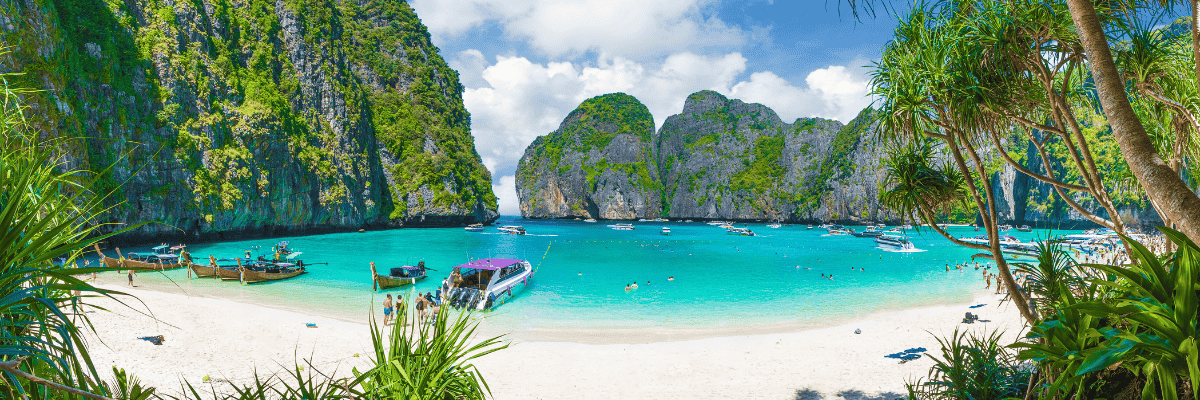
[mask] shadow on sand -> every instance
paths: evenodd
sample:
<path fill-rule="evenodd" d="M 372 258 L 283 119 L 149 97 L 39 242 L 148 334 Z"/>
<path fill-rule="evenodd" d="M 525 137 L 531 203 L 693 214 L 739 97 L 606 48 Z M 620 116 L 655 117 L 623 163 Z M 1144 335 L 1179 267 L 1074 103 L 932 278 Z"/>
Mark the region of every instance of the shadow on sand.
<path fill-rule="evenodd" d="M 808 388 L 797 390 L 795 400 L 889 400 L 902 400 L 907 399 L 907 395 L 898 393 L 886 392 L 873 395 L 868 395 L 861 391 L 857 390 L 846 390 L 836 393 L 835 397 L 828 399 L 818 391 L 807 389 Z"/>

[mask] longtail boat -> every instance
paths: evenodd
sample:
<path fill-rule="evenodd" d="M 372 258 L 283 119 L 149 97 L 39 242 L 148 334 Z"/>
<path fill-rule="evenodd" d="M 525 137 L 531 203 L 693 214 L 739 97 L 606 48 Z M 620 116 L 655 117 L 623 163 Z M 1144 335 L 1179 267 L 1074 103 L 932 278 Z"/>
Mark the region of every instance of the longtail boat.
<path fill-rule="evenodd" d="M 196 263 L 190 263 L 189 270 L 198 278 L 217 278 L 216 273 L 218 268 L 215 257 L 210 255 L 210 265 L 203 265 Z"/>
<path fill-rule="evenodd" d="M 101 261 L 105 267 L 110 268 L 124 268 L 121 264 L 121 260 L 116 258 L 109 257 L 104 254 L 99 247 L 98 244 L 94 244 L 95 251 L 100 257 Z"/>
<path fill-rule="evenodd" d="M 306 269 L 303 267 L 290 268 L 284 267 L 269 267 L 261 269 L 256 268 L 252 269 L 243 267 L 242 274 L 243 275 L 242 282 L 247 284 L 278 280 L 289 279 L 307 273 Z"/>
<path fill-rule="evenodd" d="M 377 273 L 375 262 L 370 263 L 373 281 L 373 290 L 385 289 L 413 284 L 427 276 L 426 269 L 424 266 L 424 261 L 420 261 L 417 266 L 410 266 L 406 265 L 401 267 L 391 268 L 388 275 L 381 275 Z"/>

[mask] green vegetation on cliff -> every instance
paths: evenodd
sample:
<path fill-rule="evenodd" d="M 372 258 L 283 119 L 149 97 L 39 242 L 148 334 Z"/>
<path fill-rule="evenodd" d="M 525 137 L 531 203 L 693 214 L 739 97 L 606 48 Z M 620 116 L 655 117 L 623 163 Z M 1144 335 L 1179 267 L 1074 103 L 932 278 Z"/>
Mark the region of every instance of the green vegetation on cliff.
<path fill-rule="evenodd" d="M 57 135 L 88 138 L 86 148 L 73 153 L 94 170 L 117 163 L 98 186 L 116 188 L 118 181 L 132 181 L 115 200 L 131 200 L 114 213 L 131 212 L 142 201 L 178 208 L 156 217 L 186 219 L 190 214 L 212 223 L 214 215 L 232 218 L 248 210 L 259 212 L 243 224 L 281 223 L 280 218 L 309 218 L 296 224 L 401 219 L 420 214 L 470 214 L 478 208 L 496 209 L 489 176 L 473 146 L 457 73 L 442 60 L 428 33 L 408 4 L 398 0 L 285 0 L 279 8 L 274 0 L 164 2 L 149 0 L 35 0 L 38 10 L 19 5 L 1 10 L 0 15 L 22 25 L 1 35 L 6 42 L 20 45 L 0 61 L 3 68 L 25 72 L 24 82 L 45 90 L 29 99 L 42 116 L 42 128 Z M 266 203 L 289 204 L 293 217 L 274 216 Z"/>

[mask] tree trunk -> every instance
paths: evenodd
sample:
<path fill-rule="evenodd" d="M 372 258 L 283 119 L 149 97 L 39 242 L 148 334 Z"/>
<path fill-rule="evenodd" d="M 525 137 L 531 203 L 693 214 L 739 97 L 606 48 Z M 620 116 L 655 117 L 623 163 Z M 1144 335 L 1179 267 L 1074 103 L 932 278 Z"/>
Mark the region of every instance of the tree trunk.
<path fill-rule="evenodd" d="M 1087 57 L 1100 101 L 1121 151 L 1133 174 L 1159 211 L 1177 223 L 1180 231 L 1195 241 L 1200 241 L 1200 199 L 1161 157 L 1131 105 L 1122 80 L 1115 65 L 1107 39 L 1092 0 L 1066 0 Z"/>

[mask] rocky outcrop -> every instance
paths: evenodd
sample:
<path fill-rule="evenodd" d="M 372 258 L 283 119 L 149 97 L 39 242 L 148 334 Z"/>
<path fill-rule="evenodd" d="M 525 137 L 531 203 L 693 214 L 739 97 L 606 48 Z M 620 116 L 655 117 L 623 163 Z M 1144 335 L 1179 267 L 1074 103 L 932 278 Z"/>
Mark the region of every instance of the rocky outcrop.
<path fill-rule="evenodd" d="M 598 115 L 608 109 L 584 106 L 601 98 L 637 102 L 628 96 L 617 94 L 589 100 L 566 119 L 558 131 L 540 138 L 528 148 L 518 167 L 517 187 L 522 213 L 526 218 L 589 218 L 616 219 L 665 218 L 811 223 L 820 221 L 900 223 L 902 217 L 878 202 L 880 192 L 887 189 L 884 143 L 874 110 L 867 108 L 848 124 L 816 118 L 784 122 L 768 107 L 727 98 L 710 90 L 689 95 L 682 113 L 668 117 L 659 130 L 649 137 L 644 133 L 609 142 L 602 148 L 583 145 L 613 137 L 613 129 L 579 129 L 585 115 L 590 120 L 622 120 L 628 117 Z M 1047 185 L 1003 165 L 990 177 L 998 200 L 997 209 L 1003 223 L 1060 228 L 1075 228 L 1096 226 L 1063 204 Z M 1159 222 L 1152 208 L 1137 203 L 1138 199 L 1125 199 L 1121 217 L 1132 225 L 1146 227 Z M 961 223 L 975 219 L 974 207 L 966 207 L 946 217 Z M 1030 169 L 1043 171 L 1036 153 L 1029 153 Z M 1081 197 L 1078 201 L 1103 214 L 1099 207 Z M 648 113 L 641 120 L 652 121 Z"/>
<path fill-rule="evenodd" d="M 661 204 L 659 182 L 653 154 L 654 121 L 647 108 L 632 96 L 619 93 L 590 98 L 568 115 L 557 130 L 534 141 L 527 149 L 518 166 L 516 184 L 522 215 L 531 218 L 591 218 L 624 220 L 659 217 Z"/>
<path fill-rule="evenodd" d="M 242 236 L 354 230 L 366 227 L 438 226 L 493 221 L 497 215 L 489 174 L 475 151 L 457 73 L 447 66 L 409 5 L 398 0 L 232 0 L 106 2 L 98 0 L 10 0 L 0 11 L 0 28 L 11 53 L 0 55 L 0 72 L 24 72 L 21 83 L 44 91 L 26 96 L 37 125 L 50 135 L 83 139 L 80 145 L 66 149 L 79 164 L 104 173 L 100 189 L 116 191 L 108 220 L 120 223 L 156 221 L 125 236 L 126 240 L 225 239 Z"/>
<path fill-rule="evenodd" d="M 849 125 L 822 119 L 800 119 L 791 124 L 783 122 L 774 111 L 762 105 L 728 99 L 716 92 L 702 91 L 688 97 L 682 113 L 668 118 L 657 132 L 648 131 L 606 143 L 603 149 L 585 144 L 614 137 L 609 129 L 578 129 L 583 116 L 594 120 L 602 109 L 589 103 L 619 98 L 629 102 L 637 101 L 624 94 L 609 95 L 589 100 L 565 119 L 560 129 L 535 141 L 527 150 L 518 167 L 517 188 L 523 217 L 534 218 L 594 218 L 611 219 L 670 218 L 792 221 L 833 219 L 892 218 L 880 209 L 877 200 L 880 158 L 862 137 L 875 134 L 872 113 L 868 111 Z M 652 125 L 652 118 L 647 111 L 641 120 Z M 607 120 L 629 120 L 624 116 Z"/>

